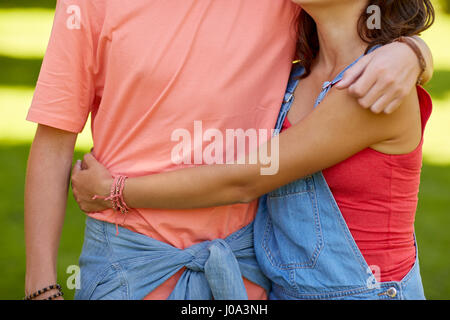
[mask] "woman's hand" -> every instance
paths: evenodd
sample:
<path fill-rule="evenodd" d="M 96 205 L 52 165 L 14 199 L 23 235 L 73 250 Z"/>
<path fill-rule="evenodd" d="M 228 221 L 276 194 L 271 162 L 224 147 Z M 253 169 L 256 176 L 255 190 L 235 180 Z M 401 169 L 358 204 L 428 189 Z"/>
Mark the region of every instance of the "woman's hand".
<path fill-rule="evenodd" d="M 92 198 L 96 195 L 104 198 L 109 196 L 111 186 L 113 179 L 109 171 L 95 159 L 93 155 L 89 153 L 84 156 L 83 163 L 79 159 L 74 166 L 72 174 L 72 188 L 75 200 L 76 200 L 81 210 L 88 213 L 102 211 L 112 207 L 110 201 L 106 201 L 100 198 L 94 199 Z"/>
<path fill-rule="evenodd" d="M 379 113 L 383 112 L 389 114 L 396 110 L 405 98 L 415 86 L 421 71 L 418 59 L 413 50 L 403 43 L 395 42 L 390 44 L 383 46 L 362 58 L 351 68 L 346 72 L 342 80 L 335 87 L 338 89 L 344 89 L 348 88 L 350 94 L 358 99 L 359 104 L 375 113 Z M 431 76 L 432 70 L 432 59 L 431 54 L 424 54 L 427 64 L 427 68 L 424 81 L 428 81 Z M 424 43 L 418 43 L 422 47 L 427 45 Z"/>

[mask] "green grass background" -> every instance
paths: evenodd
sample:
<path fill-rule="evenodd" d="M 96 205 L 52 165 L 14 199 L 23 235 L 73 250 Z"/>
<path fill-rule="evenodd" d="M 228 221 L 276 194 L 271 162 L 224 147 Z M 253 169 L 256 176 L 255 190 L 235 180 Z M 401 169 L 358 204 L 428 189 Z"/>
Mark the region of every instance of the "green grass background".
<path fill-rule="evenodd" d="M 32 98 L 34 88 L 51 29 L 55 0 L 17 0 L 15 1 L 1 1 L 0 6 L 0 215 L 0 299 L 18 299 L 23 298 L 25 266 L 25 254 L 23 224 L 23 196 L 25 171 L 29 148 L 37 125 L 24 121 Z M 437 6 L 438 12 L 436 24 L 422 36 L 432 48 L 435 60 L 435 76 L 427 88 L 431 92 L 434 103 L 434 111 L 426 131 L 424 149 L 424 162 L 418 209 L 416 219 L 416 232 L 419 245 L 419 254 L 424 285 L 427 299 L 450 299 L 450 233 L 447 229 L 450 225 L 450 48 L 449 40 L 450 28 L 450 17 Z M 81 249 L 84 224 L 84 216 L 78 209 L 70 193 L 68 207 L 58 258 L 58 277 L 68 299 L 73 298 L 73 291 L 66 288 L 66 281 L 69 276 L 66 272 L 67 266 L 78 264 L 78 259 Z M 88 125 L 78 139 L 75 160 L 92 146 Z"/>

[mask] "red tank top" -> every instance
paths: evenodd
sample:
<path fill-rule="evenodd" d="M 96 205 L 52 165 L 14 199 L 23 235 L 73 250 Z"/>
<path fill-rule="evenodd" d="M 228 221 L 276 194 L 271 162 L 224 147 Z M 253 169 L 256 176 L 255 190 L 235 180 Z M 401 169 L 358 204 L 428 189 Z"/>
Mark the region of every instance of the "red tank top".
<path fill-rule="evenodd" d="M 421 113 L 422 133 L 422 140 L 415 150 L 407 154 L 397 155 L 389 155 L 367 148 L 338 164 L 323 171 L 324 176 L 361 253 L 376 275 L 378 268 L 379 274 L 378 281 L 400 281 L 412 267 L 415 261 L 414 226 L 415 213 L 417 208 L 422 158 L 423 133 L 432 110 L 432 102 L 428 93 L 422 87 L 417 87 Z M 286 117 L 282 130 L 289 128 L 291 125 Z"/>

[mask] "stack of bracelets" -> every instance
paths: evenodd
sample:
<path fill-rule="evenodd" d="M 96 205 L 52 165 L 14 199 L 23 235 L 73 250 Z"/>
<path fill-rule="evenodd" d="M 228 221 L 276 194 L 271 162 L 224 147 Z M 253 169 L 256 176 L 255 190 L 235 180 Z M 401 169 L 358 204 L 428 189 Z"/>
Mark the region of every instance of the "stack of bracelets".
<path fill-rule="evenodd" d="M 123 191 L 125 183 L 125 180 L 128 178 L 125 176 L 119 175 L 115 177 L 114 176 L 114 180 L 111 186 L 110 194 L 109 197 L 103 197 L 96 195 L 93 197 L 93 201 L 94 200 L 98 198 L 104 199 L 106 201 L 110 201 L 112 202 L 112 206 L 115 211 L 119 211 L 123 214 L 127 214 L 130 209 L 125 202 L 124 198 L 123 197 Z"/>
<path fill-rule="evenodd" d="M 56 289 L 58 292 L 42 300 L 52 300 L 58 297 L 62 297 L 63 296 L 63 292 L 61 291 L 61 287 L 59 284 L 55 284 L 39 290 L 25 297 L 24 300 L 32 300 L 48 291 Z"/>

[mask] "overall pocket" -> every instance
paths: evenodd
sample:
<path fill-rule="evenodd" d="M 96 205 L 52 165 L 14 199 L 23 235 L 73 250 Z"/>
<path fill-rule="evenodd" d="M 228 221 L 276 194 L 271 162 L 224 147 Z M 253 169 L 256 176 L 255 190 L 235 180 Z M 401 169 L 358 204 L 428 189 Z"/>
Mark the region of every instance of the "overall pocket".
<path fill-rule="evenodd" d="M 270 193 L 267 198 L 267 207 L 269 213 L 266 222 L 263 241 L 262 243 L 268 259 L 274 267 L 285 270 L 301 268 L 314 268 L 320 252 L 323 247 L 323 238 L 314 185 L 312 178 L 310 176 L 305 178 L 284 186 Z"/>

